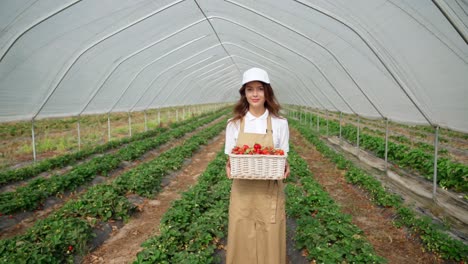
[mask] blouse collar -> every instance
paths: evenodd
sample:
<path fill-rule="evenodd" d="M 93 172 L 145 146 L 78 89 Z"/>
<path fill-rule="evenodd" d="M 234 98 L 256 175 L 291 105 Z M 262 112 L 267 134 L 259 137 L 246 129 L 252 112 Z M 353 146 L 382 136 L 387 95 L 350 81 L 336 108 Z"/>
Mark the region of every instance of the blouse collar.
<path fill-rule="evenodd" d="M 246 115 L 246 119 L 250 121 L 255 119 L 266 120 L 269 114 L 269 112 L 267 108 L 264 113 L 260 117 L 256 117 L 248 111 Z"/>

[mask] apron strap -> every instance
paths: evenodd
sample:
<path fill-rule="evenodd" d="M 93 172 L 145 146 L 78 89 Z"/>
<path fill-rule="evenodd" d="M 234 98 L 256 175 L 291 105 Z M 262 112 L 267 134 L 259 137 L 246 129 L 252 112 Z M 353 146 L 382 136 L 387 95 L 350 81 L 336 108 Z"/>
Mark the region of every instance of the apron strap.
<path fill-rule="evenodd" d="M 272 126 L 271 115 L 268 115 L 267 122 L 267 129 L 266 133 L 274 134 L 273 133 Z"/>
<path fill-rule="evenodd" d="M 244 127 L 245 121 L 244 123 L 245 116 L 241 118 L 240 123 L 240 128 L 239 133 L 244 132 Z"/>

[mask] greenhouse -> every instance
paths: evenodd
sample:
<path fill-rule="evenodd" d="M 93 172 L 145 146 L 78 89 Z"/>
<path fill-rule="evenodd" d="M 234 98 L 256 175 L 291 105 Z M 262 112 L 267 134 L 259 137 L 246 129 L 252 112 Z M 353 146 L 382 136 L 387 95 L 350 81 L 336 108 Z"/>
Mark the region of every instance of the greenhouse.
<path fill-rule="evenodd" d="M 356 1 L 298 0 L 259 1 L 247 0 L 136 0 L 90 1 L 5 0 L 0 3 L 0 259 L 2 263 L 243 263 L 252 250 L 256 259 L 252 263 L 300 263 L 468 263 L 468 2 L 464 0 L 360 0 Z M 285 257 L 270 257 L 277 251 L 260 246 L 261 235 L 245 238 L 244 252 L 227 239 L 233 234 L 234 198 L 241 182 L 275 185 L 284 196 L 274 206 L 285 212 Z M 237 178 L 237 162 L 248 176 L 270 174 L 279 161 L 279 179 Z M 242 125 L 235 137 L 236 149 L 226 152 L 234 120 Z M 265 115 L 260 127 L 264 140 L 247 124 Z M 243 147 L 242 138 L 257 144 Z M 279 124 L 286 124 L 285 132 L 279 129 Z"/>

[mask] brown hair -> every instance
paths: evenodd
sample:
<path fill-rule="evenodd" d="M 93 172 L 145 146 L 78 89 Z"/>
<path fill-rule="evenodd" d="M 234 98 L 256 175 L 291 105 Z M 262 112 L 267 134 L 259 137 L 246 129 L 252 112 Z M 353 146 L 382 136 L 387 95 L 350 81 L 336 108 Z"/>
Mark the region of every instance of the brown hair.
<path fill-rule="evenodd" d="M 280 117 L 279 112 L 281 108 L 274 94 L 274 92 L 270 84 L 261 82 L 264 88 L 265 101 L 264 105 L 266 109 L 268 109 L 269 113 L 276 117 Z M 244 84 L 239 91 L 241 97 L 234 107 L 233 112 L 235 117 L 229 121 L 231 122 L 235 122 L 242 119 L 247 113 L 249 109 L 249 104 L 245 94 L 246 84 Z"/>

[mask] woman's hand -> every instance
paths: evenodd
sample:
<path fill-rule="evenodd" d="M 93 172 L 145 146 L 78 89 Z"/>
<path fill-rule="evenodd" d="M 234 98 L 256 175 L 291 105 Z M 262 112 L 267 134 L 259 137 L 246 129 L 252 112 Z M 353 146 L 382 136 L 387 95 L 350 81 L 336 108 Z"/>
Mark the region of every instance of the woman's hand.
<path fill-rule="evenodd" d="M 226 173 L 228 178 L 231 179 L 231 169 L 229 157 L 226 164 Z"/>
<path fill-rule="evenodd" d="M 290 174 L 290 167 L 287 161 L 286 160 L 286 164 L 284 174 L 284 179 L 286 179 Z"/>

